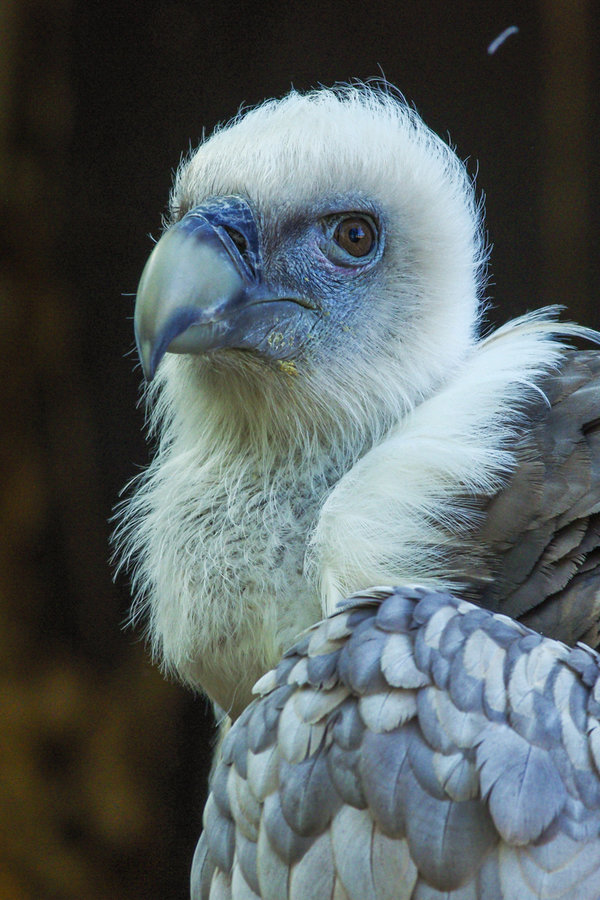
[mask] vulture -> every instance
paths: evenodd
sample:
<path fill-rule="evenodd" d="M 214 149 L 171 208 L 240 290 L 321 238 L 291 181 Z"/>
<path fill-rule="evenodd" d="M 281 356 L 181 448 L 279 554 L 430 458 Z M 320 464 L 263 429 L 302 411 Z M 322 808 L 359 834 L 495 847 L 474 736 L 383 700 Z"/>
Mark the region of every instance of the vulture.
<path fill-rule="evenodd" d="M 120 559 L 133 571 L 134 618 L 143 617 L 155 656 L 166 669 L 209 697 L 224 722 L 191 878 L 193 900 L 308 900 L 516 900 L 600 897 L 600 658 L 596 653 L 600 615 L 600 352 L 572 348 L 575 338 L 598 342 L 599 334 L 559 320 L 555 307 L 531 312 L 492 331 L 484 325 L 487 247 L 474 183 L 456 155 L 388 85 L 353 85 L 290 94 L 241 113 L 203 142 L 177 170 L 166 227 L 142 273 L 135 308 L 136 341 L 146 381 L 153 459 L 126 499 L 118 529 Z"/>

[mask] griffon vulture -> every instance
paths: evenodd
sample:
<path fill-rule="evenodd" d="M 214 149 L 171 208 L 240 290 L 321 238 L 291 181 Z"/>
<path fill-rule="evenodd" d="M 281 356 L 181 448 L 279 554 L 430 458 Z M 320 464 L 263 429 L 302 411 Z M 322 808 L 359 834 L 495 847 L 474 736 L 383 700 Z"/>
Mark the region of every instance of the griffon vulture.
<path fill-rule="evenodd" d="M 193 898 L 484 900 L 600 896 L 600 680 L 596 646 L 600 613 L 600 353 L 569 350 L 570 337 L 596 337 L 582 328 L 557 323 L 555 310 L 530 313 L 482 337 L 481 318 L 486 249 L 473 184 L 455 153 L 387 88 L 357 86 L 288 95 L 250 110 L 218 130 L 180 167 L 173 190 L 169 225 L 153 251 L 140 280 L 135 316 L 136 339 L 146 378 L 156 454 L 127 502 L 121 526 L 122 559 L 134 566 L 135 615 L 146 614 L 154 652 L 168 669 L 207 694 L 234 722 L 219 752 L 192 875 Z"/>

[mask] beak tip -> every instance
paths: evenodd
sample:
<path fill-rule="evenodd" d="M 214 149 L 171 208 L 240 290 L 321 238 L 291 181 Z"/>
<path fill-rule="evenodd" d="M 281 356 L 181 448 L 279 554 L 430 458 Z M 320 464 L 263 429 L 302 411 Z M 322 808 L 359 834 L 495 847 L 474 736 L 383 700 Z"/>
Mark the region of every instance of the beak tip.
<path fill-rule="evenodd" d="M 159 361 L 151 340 L 142 340 L 136 335 L 136 342 L 138 354 L 145 380 L 149 383 L 153 380 Z"/>

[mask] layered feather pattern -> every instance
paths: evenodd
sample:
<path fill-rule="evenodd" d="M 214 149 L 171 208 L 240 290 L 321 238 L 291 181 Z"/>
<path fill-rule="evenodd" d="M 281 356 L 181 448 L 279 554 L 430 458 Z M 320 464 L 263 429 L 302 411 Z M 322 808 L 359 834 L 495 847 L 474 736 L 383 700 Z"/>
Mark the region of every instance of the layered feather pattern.
<path fill-rule="evenodd" d="M 227 735 L 215 770 L 192 875 L 192 898 L 270 898 L 352 900 L 555 900 L 568 897 L 597 900 L 600 853 L 600 656 L 583 645 L 571 648 L 533 632 L 525 626 L 444 593 L 417 587 L 375 590 L 354 596 L 339 612 L 312 627 L 255 688 L 262 695 L 248 707 Z"/>

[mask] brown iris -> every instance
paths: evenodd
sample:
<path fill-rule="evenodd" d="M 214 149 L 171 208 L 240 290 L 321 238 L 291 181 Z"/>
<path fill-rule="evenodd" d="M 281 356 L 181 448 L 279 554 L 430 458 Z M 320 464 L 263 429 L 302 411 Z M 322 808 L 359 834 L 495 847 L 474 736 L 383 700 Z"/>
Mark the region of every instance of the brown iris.
<path fill-rule="evenodd" d="M 368 255 L 373 247 L 375 238 L 372 227 L 366 219 L 358 217 L 352 217 L 341 221 L 336 228 L 333 236 L 335 241 L 341 248 L 354 257 L 363 257 Z"/>

